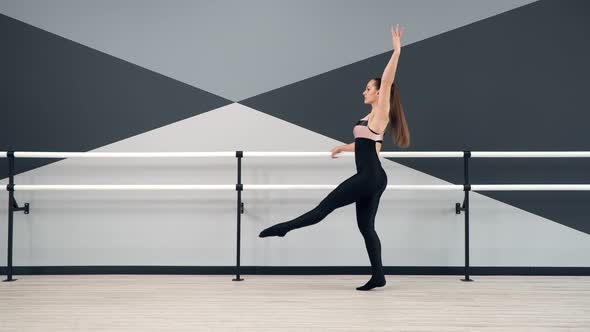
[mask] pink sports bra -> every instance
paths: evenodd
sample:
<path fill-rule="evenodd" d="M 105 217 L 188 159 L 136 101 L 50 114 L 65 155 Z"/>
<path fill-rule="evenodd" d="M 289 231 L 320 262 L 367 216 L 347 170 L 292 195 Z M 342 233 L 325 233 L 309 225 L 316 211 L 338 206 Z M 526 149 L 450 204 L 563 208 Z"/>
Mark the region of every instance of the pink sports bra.
<path fill-rule="evenodd" d="M 361 137 L 366 138 L 382 143 L 383 138 L 383 134 L 379 134 L 371 130 L 368 125 L 368 120 L 366 119 L 360 119 L 356 124 L 353 129 L 353 134 L 355 138 Z"/>

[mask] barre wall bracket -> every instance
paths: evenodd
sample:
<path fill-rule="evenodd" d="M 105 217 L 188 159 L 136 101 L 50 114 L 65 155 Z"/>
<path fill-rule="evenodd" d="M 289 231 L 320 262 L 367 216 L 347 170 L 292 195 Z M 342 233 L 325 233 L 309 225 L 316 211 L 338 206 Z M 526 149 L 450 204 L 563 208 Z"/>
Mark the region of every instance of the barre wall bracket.
<path fill-rule="evenodd" d="M 25 203 L 23 207 L 20 207 L 17 202 L 15 198 L 13 198 L 12 203 L 13 209 L 15 212 L 18 211 L 24 211 L 24 214 L 29 214 L 30 210 L 29 209 L 30 205 L 29 203 Z M 8 184 L 6 188 L 7 188 L 7 191 L 12 192 L 14 192 L 14 184 Z"/>
<path fill-rule="evenodd" d="M 465 206 L 464 201 L 462 206 L 461 203 L 456 203 L 455 207 L 456 213 L 457 214 L 461 214 L 461 211 L 465 211 Z"/>

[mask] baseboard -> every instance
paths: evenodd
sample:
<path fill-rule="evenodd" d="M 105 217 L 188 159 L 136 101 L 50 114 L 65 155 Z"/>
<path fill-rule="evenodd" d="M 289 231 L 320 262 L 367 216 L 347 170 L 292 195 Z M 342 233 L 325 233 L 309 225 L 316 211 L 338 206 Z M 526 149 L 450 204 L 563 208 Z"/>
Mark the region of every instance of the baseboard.
<path fill-rule="evenodd" d="M 63 274 L 166 274 L 181 275 L 185 274 L 230 275 L 236 274 L 236 266 L 15 266 L 12 271 L 13 275 L 40 275 Z M 239 274 L 246 275 L 351 275 L 359 275 L 370 274 L 370 268 L 359 266 L 241 266 Z M 590 267 L 516 267 L 476 266 L 469 268 L 469 275 L 524 275 L 567 276 L 590 276 Z M 465 269 L 461 266 L 448 267 L 444 266 L 391 266 L 383 268 L 386 275 L 455 275 L 460 276 L 465 274 Z M 0 267 L 0 274 L 6 275 L 7 267 Z"/>

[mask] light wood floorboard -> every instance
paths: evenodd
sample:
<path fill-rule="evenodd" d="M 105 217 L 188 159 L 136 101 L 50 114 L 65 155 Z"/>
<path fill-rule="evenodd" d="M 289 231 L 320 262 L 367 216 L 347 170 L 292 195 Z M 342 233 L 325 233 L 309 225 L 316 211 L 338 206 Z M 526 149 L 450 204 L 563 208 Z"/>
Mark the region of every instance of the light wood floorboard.
<path fill-rule="evenodd" d="M 0 282 L 0 331 L 300 331 L 590 331 L 590 277 L 508 276 L 473 276 L 476 282 L 467 283 L 459 281 L 462 276 L 387 276 L 388 284 L 383 288 L 367 292 L 355 291 L 355 287 L 363 284 L 369 276 L 317 275 L 310 276 L 292 275 L 244 275 L 245 281 L 233 282 L 230 275 L 55 275 L 33 276 L 16 276 L 17 282 Z"/>

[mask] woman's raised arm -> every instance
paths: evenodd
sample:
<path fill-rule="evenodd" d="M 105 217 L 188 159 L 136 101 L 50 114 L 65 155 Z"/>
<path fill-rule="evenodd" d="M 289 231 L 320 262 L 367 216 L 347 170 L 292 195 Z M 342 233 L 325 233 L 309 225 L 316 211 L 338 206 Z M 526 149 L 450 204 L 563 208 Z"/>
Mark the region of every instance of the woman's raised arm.
<path fill-rule="evenodd" d="M 393 53 L 389 61 L 384 70 L 381 80 L 377 107 L 375 116 L 379 122 L 383 121 L 387 123 L 388 119 L 390 104 L 391 88 L 393 84 L 398 63 L 401 51 L 401 38 L 403 34 L 404 28 L 400 29 L 398 23 L 395 28 L 391 27 L 391 32 L 393 48 Z"/>

